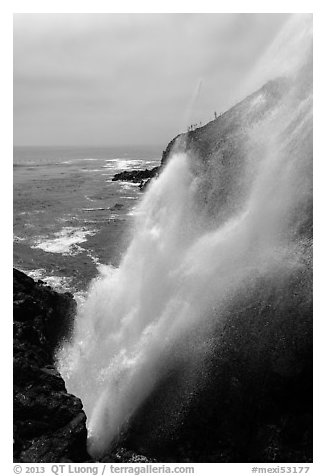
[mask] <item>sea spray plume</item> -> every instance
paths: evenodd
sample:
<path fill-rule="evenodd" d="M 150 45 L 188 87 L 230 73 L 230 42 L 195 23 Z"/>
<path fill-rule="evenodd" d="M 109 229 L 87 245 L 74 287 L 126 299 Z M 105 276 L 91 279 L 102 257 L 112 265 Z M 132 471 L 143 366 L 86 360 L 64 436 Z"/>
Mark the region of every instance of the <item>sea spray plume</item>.
<path fill-rule="evenodd" d="M 88 415 L 92 412 L 89 425 L 91 451 L 96 454 L 98 445 L 102 445 L 100 452 L 105 450 L 130 413 L 153 386 L 159 374 L 159 360 L 169 337 L 163 338 L 165 326 L 169 327 L 169 322 L 179 308 L 178 297 L 174 295 L 175 279 L 169 277 L 170 272 L 177 263 L 180 248 L 186 239 L 186 230 L 179 226 L 186 216 L 191 220 L 191 199 L 190 175 L 187 171 L 186 156 L 179 156 L 153 186 L 151 194 L 147 194 L 140 206 L 134 239 L 119 269 L 115 270 L 109 269 L 106 277 L 94 283 L 88 298 L 76 320 L 75 342 L 71 348 L 64 349 L 59 361 L 67 380 L 67 385 L 78 386 L 78 393 L 85 395 L 83 402 Z M 165 204 L 165 193 L 169 194 L 170 200 Z M 167 235 L 163 240 L 162 233 Z M 182 176 L 183 180 L 175 178 Z"/>
<path fill-rule="evenodd" d="M 189 128 L 190 128 L 193 115 L 196 111 L 195 107 L 199 99 L 201 92 L 203 84 L 203 80 L 201 79 L 200 78 L 190 100 L 185 112 L 183 121 L 182 122 L 180 129 L 181 132 L 183 132 Z"/>
<path fill-rule="evenodd" d="M 299 70 L 309 57 L 312 61 L 312 31 L 313 27 L 312 18 L 312 14 L 292 14 L 279 33 L 263 53 L 261 57 L 256 63 L 247 77 L 245 77 L 236 93 L 236 97 L 241 99 L 260 87 L 272 79 L 278 77 L 286 77 L 293 76 Z"/>
<path fill-rule="evenodd" d="M 205 144 L 186 143 L 186 151 L 172 154 L 162 174 L 150 186 L 139 206 L 133 239 L 118 269 L 103 267 L 101 277 L 92 283 L 87 300 L 78 313 L 72 342 L 63 346 L 58 356 L 58 365 L 70 391 L 81 397 L 88 417 L 89 451 L 95 457 L 99 457 L 107 451 L 137 409 L 150 394 L 173 361 L 180 342 L 188 335 L 200 329 L 200 336 L 211 331 L 212 326 L 223 322 L 228 307 L 245 292 L 250 282 L 265 276 L 277 280 L 279 276 L 291 275 L 306 267 L 309 235 L 300 231 L 307 226 L 311 193 L 312 119 L 311 70 L 300 66 L 300 70 L 285 80 L 274 81 L 220 118 L 217 126 L 224 131 L 218 147 L 212 150 Z M 181 346 L 190 365 L 196 355 L 196 348 Z"/>

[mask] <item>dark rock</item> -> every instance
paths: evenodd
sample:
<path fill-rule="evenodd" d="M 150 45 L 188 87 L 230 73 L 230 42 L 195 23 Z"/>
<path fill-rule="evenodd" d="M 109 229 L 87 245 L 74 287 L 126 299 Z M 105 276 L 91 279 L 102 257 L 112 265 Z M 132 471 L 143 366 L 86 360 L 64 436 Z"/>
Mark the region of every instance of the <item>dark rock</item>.
<path fill-rule="evenodd" d="M 140 170 L 124 171 L 113 176 L 112 181 L 129 181 L 135 183 L 140 183 L 145 180 L 155 177 L 159 172 L 160 167 L 158 166 L 151 169 Z"/>
<path fill-rule="evenodd" d="M 71 293 L 64 293 L 60 294 L 54 291 L 48 286 L 44 286 L 43 284 L 34 282 L 34 280 L 15 268 L 13 276 L 13 284 L 14 290 L 13 294 L 14 302 L 14 322 L 39 319 L 37 329 L 46 340 L 46 346 L 49 351 L 53 352 L 55 347 L 63 337 L 68 337 L 72 328 L 73 318 L 76 308 L 76 304 Z"/>
<path fill-rule="evenodd" d="M 161 163 L 161 167 L 165 166 L 169 158 L 172 151 L 175 147 L 178 141 L 179 142 L 180 142 L 180 138 L 185 137 L 185 134 L 179 134 L 170 141 L 167 146 L 165 150 L 163 151 L 162 156 Z"/>
<path fill-rule="evenodd" d="M 114 206 L 110 207 L 110 211 L 114 211 L 122 209 L 125 206 L 122 204 L 118 203 L 117 202 Z"/>
<path fill-rule="evenodd" d="M 27 449 L 22 451 L 20 455 L 20 461 L 28 463 L 39 463 L 62 462 L 72 461 L 75 462 L 83 462 L 87 456 L 85 448 L 86 436 L 87 436 L 85 423 L 86 419 L 84 412 L 80 412 L 74 419 L 70 421 L 64 426 L 48 434 L 43 435 L 30 441 L 30 445 Z"/>
<path fill-rule="evenodd" d="M 106 463 L 146 463 L 157 462 L 157 460 L 137 453 L 131 450 L 122 447 L 117 449 L 113 452 L 103 457 L 99 462 Z"/>
<path fill-rule="evenodd" d="M 82 408 L 82 402 L 76 397 L 67 393 L 64 381 L 54 366 L 53 358 L 55 349 L 61 338 L 68 337 L 71 328 L 73 315 L 76 305 L 70 293 L 60 294 L 39 282 L 37 283 L 23 273 L 14 269 L 14 406 L 14 457 L 17 462 L 59 462 L 63 460 L 83 461 L 89 457 L 86 451 L 86 416 Z"/>
<path fill-rule="evenodd" d="M 185 148 L 185 144 L 183 140 L 187 137 L 185 134 L 179 134 L 174 138 L 170 141 L 166 148 L 162 153 L 161 164 L 158 166 L 151 169 L 140 170 L 124 171 L 113 176 L 112 181 L 129 181 L 135 183 L 139 183 L 139 188 L 141 191 L 145 191 L 152 179 L 158 176 L 162 171 L 167 162 L 172 150 L 176 150 L 175 149 L 177 145 L 181 145 L 181 149 L 184 150 Z"/>

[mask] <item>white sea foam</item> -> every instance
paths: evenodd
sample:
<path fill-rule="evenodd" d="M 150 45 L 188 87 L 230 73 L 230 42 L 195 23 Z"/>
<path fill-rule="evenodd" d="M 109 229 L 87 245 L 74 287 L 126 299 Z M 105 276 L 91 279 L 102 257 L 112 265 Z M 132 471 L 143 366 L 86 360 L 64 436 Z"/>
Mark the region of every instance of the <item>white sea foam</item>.
<path fill-rule="evenodd" d="M 18 215 L 22 216 L 27 215 L 40 214 L 45 213 L 45 210 L 32 210 L 28 211 L 24 211 L 20 212 L 19 213 Z"/>
<path fill-rule="evenodd" d="M 102 167 L 105 168 L 120 170 L 134 170 L 141 169 L 147 161 L 137 159 L 115 158 L 116 159 L 112 159 L 106 160 L 107 164 Z"/>
<path fill-rule="evenodd" d="M 27 274 L 35 280 L 44 278 L 46 275 L 46 271 L 44 268 L 40 268 L 38 269 L 37 269 L 29 271 L 25 271 L 26 273 Z"/>
<path fill-rule="evenodd" d="M 84 169 L 80 170 L 83 172 L 87 172 L 91 173 L 96 172 L 102 172 L 102 170 L 100 169 Z"/>
<path fill-rule="evenodd" d="M 132 190 L 136 191 L 139 190 L 139 183 L 129 182 L 122 182 L 120 185 L 122 189 L 127 190 Z"/>
<path fill-rule="evenodd" d="M 72 278 L 64 276 L 58 276 L 48 275 L 47 271 L 42 268 L 37 269 L 25 271 L 27 275 L 31 277 L 35 280 L 41 280 L 54 289 L 58 291 L 63 292 L 71 291 L 71 286 Z"/>
<path fill-rule="evenodd" d="M 139 216 L 144 215 L 144 211 L 143 211 L 136 206 L 132 208 L 127 214 L 129 216 Z"/>
<path fill-rule="evenodd" d="M 121 219 L 121 216 L 119 214 L 115 213 L 110 213 L 109 220 L 116 220 Z"/>
<path fill-rule="evenodd" d="M 90 211 L 88 212 L 96 211 L 101 211 L 110 209 L 106 207 L 105 208 L 103 207 L 96 207 L 94 208 L 84 208 L 81 210 L 86 211 Z"/>
<path fill-rule="evenodd" d="M 35 244 L 30 247 L 34 248 L 38 248 L 44 251 L 52 253 L 59 253 L 65 255 L 75 255 L 85 251 L 85 250 L 77 245 L 87 241 L 87 236 L 95 235 L 96 231 L 95 230 L 91 230 L 75 227 L 64 227 L 62 230 L 54 234 L 52 238 L 41 236 L 35 240 Z"/>
<path fill-rule="evenodd" d="M 23 238 L 16 235 L 14 235 L 14 242 L 17 242 L 18 243 L 26 240 L 26 238 Z"/>
<path fill-rule="evenodd" d="M 87 255 L 93 262 L 96 266 L 97 268 L 100 264 L 99 259 L 91 250 L 86 250 Z"/>

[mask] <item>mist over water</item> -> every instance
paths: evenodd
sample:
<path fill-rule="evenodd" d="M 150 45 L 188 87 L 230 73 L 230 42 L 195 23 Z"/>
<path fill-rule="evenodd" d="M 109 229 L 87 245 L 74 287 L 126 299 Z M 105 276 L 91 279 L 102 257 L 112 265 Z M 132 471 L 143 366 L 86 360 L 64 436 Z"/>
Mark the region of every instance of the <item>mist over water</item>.
<path fill-rule="evenodd" d="M 271 279 L 292 275 L 310 266 L 310 235 L 308 231 L 311 200 L 312 119 L 311 35 L 308 30 L 300 56 L 286 77 L 271 83 L 225 114 L 220 125 L 225 129 L 224 142 L 207 156 L 191 145 L 187 136 L 177 141 L 163 172 L 148 188 L 138 207 L 133 238 L 118 269 L 108 266 L 101 267 L 101 275 L 91 285 L 86 302 L 78 309 L 72 342 L 64 343 L 58 354 L 58 367 L 65 380 L 68 390 L 81 398 L 88 418 L 89 453 L 98 458 L 107 451 L 128 423 L 129 419 L 150 394 L 167 370 L 180 355 L 202 375 L 204 371 L 203 351 L 200 346 L 214 326 L 218 326 L 225 318 L 228 307 L 245 294 L 248 284 L 267 276 Z M 191 345 L 183 345 L 184 339 L 193 333 L 197 336 Z M 278 69 L 270 79 L 278 78 Z"/>

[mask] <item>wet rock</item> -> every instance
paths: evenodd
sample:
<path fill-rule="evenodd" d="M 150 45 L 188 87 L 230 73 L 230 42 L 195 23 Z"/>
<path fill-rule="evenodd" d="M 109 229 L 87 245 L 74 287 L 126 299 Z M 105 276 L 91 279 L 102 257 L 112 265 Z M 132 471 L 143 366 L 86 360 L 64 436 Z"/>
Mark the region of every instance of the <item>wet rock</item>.
<path fill-rule="evenodd" d="M 110 211 L 114 211 L 119 210 L 125 207 L 123 206 L 125 205 L 118 203 L 117 202 L 114 206 L 110 207 Z"/>
<path fill-rule="evenodd" d="M 69 459 L 78 462 L 89 459 L 86 449 L 86 418 L 80 399 L 67 393 L 63 379 L 54 366 L 54 351 L 61 338 L 69 336 L 76 305 L 70 293 L 61 294 L 54 292 L 51 288 L 33 280 L 20 271 L 14 269 L 14 367 L 14 459 L 19 462 L 58 462 Z"/>
<path fill-rule="evenodd" d="M 36 283 L 33 279 L 16 269 L 14 269 L 13 278 L 14 319 L 14 322 L 33 321 L 33 327 L 38 329 L 46 340 L 48 351 L 53 352 L 55 347 L 63 337 L 68 337 L 72 328 L 73 319 L 76 309 L 76 304 L 71 293 L 58 293 L 52 290 L 50 286 L 45 286 L 41 283 Z M 38 324 L 35 326 L 36 320 Z"/>
<path fill-rule="evenodd" d="M 67 425 L 49 434 L 45 434 L 32 440 L 30 445 L 27 449 L 22 451 L 20 455 L 20 460 L 24 462 L 31 463 L 68 462 L 66 461 L 83 462 L 87 456 L 85 449 L 86 433 L 85 423 L 86 419 L 84 412 L 80 412 L 73 420 L 69 421 Z"/>
<path fill-rule="evenodd" d="M 152 459 L 138 453 L 134 451 L 122 447 L 117 449 L 113 452 L 103 457 L 99 462 L 106 463 L 148 463 L 157 462 L 157 460 L 152 458 Z"/>
<path fill-rule="evenodd" d="M 181 150 L 185 149 L 183 142 L 179 139 L 185 137 L 185 134 L 179 134 L 170 141 L 166 148 L 162 153 L 161 164 L 158 166 L 151 169 L 140 170 L 124 171 L 113 176 L 112 181 L 129 181 L 135 183 L 139 183 L 139 188 L 141 191 L 145 191 L 153 178 L 157 177 L 161 172 L 166 164 L 171 153 L 175 149 L 178 139 L 181 145 Z"/>
<path fill-rule="evenodd" d="M 124 171 L 113 176 L 112 181 L 129 181 L 135 183 L 140 183 L 145 180 L 155 177 L 159 172 L 160 167 L 158 166 L 151 169 L 140 170 Z"/>

